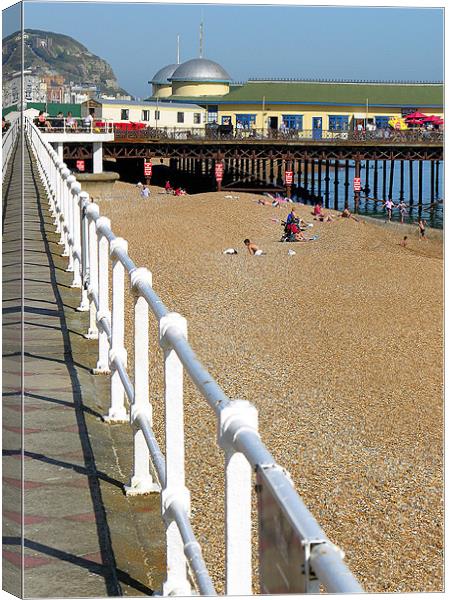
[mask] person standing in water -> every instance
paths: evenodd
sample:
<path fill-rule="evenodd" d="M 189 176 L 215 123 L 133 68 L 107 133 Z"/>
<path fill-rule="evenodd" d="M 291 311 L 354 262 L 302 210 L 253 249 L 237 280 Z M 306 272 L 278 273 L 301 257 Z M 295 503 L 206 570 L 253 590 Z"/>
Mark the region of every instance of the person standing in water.
<path fill-rule="evenodd" d="M 385 200 L 384 206 L 386 207 L 388 216 L 388 221 L 391 221 L 392 215 L 392 210 L 394 206 L 394 204 L 391 198 L 387 198 L 389 199 L 386 202 Z"/>
<path fill-rule="evenodd" d="M 427 238 L 425 234 L 426 233 L 426 229 L 427 221 L 422 219 L 419 219 L 419 221 L 415 223 L 418 225 L 419 229 L 419 241 L 426 240 Z"/>

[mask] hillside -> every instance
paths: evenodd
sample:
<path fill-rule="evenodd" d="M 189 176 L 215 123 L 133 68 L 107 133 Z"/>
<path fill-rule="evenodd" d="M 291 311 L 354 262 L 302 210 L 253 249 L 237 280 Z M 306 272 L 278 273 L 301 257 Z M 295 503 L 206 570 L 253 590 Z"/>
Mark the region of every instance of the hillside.
<path fill-rule="evenodd" d="M 127 93 L 120 86 L 110 65 L 103 59 L 93 54 L 84 46 L 69 36 L 40 30 L 25 29 L 24 64 L 25 70 L 29 70 L 34 74 L 42 76 L 49 75 L 58 75 L 64 77 L 66 83 L 70 82 L 97 85 L 102 93 Z M 4 80 L 8 80 L 17 72 L 21 70 L 21 57 L 20 34 L 17 32 L 5 38 L 2 45 L 2 56 L 3 76 Z"/>

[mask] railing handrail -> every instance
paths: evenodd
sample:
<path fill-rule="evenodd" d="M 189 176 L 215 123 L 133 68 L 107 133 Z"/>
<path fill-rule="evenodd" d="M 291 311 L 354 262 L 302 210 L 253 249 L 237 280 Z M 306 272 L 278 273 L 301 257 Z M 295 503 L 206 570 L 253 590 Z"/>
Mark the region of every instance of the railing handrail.
<path fill-rule="evenodd" d="M 4 133 L 2 133 L 2 181 L 4 179 L 8 165 L 10 159 L 14 148 L 18 133 L 20 124 L 20 118 L 16 117 L 10 124 L 8 130 Z"/>
<path fill-rule="evenodd" d="M 73 287 L 81 287 L 81 310 L 90 310 L 89 337 L 99 337 L 99 357 L 96 373 L 111 373 L 111 407 L 106 420 L 128 421 L 123 398 L 128 397 L 130 408 L 129 419 L 135 430 L 133 475 L 126 489 L 131 493 L 143 493 L 142 480 L 146 480 L 146 491 L 155 490 L 142 448 L 142 438 L 151 457 L 162 489 L 162 510 L 167 526 L 167 555 L 169 576 L 162 591 L 184 595 L 190 587 L 179 564 L 180 554 L 186 556 L 201 594 L 214 595 L 215 591 L 202 557 L 200 547 L 193 533 L 189 516 L 189 493 L 184 484 L 184 441 L 182 388 L 183 368 L 216 414 L 218 425 L 218 442 L 227 456 L 225 476 L 227 494 L 226 513 L 227 545 L 227 593 L 251 593 L 251 470 L 255 470 L 300 540 L 303 554 L 303 591 L 317 591 L 314 573 L 331 592 L 362 592 L 362 588 L 344 563 L 340 552 L 328 539 L 297 493 L 289 476 L 276 462 L 260 438 L 257 426 L 256 409 L 248 402 L 231 400 L 201 363 L 187 340 L 187 323 L 180 315 L 170 312 L 154 290 L 151 273 L 146 268 L 138 268 L 129 256 L 127 242 L 113 233 L 109 219 L 100 215 L 99 207 L 93 203 L 33 124 L 27 119 L 27 133 L 39 163 L 41 174 L 49 194 L 50 208 L 69 262 L 68 269 L 74 273 Z M 164 458 L 153 432 L 148 392 L 148 308 L 152 311 L 159 324 L 160 345 L 164 354 L 166 417 L 166 454 Z M 130 285 L 135 301 L 135 370 L 133 383 L 127 371 L 124 343 L 124 275 L 129 274 Z M 112 313 L 109 312 L 108 260 L 112 260 Z M 239 495 L 232 494 L 236 481 L 240 481 Z M 245 464 L 236 459 L 245 456 Z"/>

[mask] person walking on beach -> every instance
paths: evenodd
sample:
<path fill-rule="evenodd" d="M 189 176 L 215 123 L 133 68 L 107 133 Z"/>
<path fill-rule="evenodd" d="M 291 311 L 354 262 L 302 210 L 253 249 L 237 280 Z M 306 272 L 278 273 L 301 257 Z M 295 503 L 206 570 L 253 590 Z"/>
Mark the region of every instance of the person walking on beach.
<path fill-rule="evenodd" d="M 401 200 L 397 206 L 400 212 L 400 222 L 403 223 L 404 223 L 404 219 L 407 212 L 407 207 L 403 200 Z"/>
<path fill-rule="evenodd" d="M 250 255 L 259 256 L 263 255 L 266 253 L 261 250 L 260 250 L 256 244 L 252 242 L 251 242 L 248 238 L 244 240 L 244 243 Z"/>
<path fill-rule="evenodd" d="M 419 241 L 426 240 L 427 238 L 425 234 L 426 233 L 426 229 L 427 221 L 422 219 L 415 223 L 418 225 L 419 229 Z"/>
<path fill-rule="evenodd" d="M 389 199 L 384 202 L 383 206 L 386 207 L 388 216 L 388 221 L 391 221 L 392 215 L 392 210 L 394 206 L 394 204 L 391 198 L 387 198 Z"/>

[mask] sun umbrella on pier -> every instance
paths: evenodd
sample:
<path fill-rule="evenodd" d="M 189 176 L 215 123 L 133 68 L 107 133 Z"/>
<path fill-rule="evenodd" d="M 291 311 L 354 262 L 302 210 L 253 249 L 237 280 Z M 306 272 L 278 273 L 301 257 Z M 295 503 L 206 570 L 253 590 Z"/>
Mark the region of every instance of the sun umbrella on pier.
<path fill-rule="evenodd" d="M 422 119 L 409 119 L 407 123 L 409 124 L 407 125 L 421 125 L 425 123 L 426 122 Z"/>
<path fill-rule="evenodd" d="M 433 115 L 429 116 L 424 119 L 423 120 L 424 123 L 441 124 L 443 123 L 443 119 L 440 117 L 436 115 Z"/>
<path fill-rule="evenodd" d="M 428 116 L 420 112 L 416 111 L 404 117 L 406 121 L 413 120 L 422 120 Z"/>

